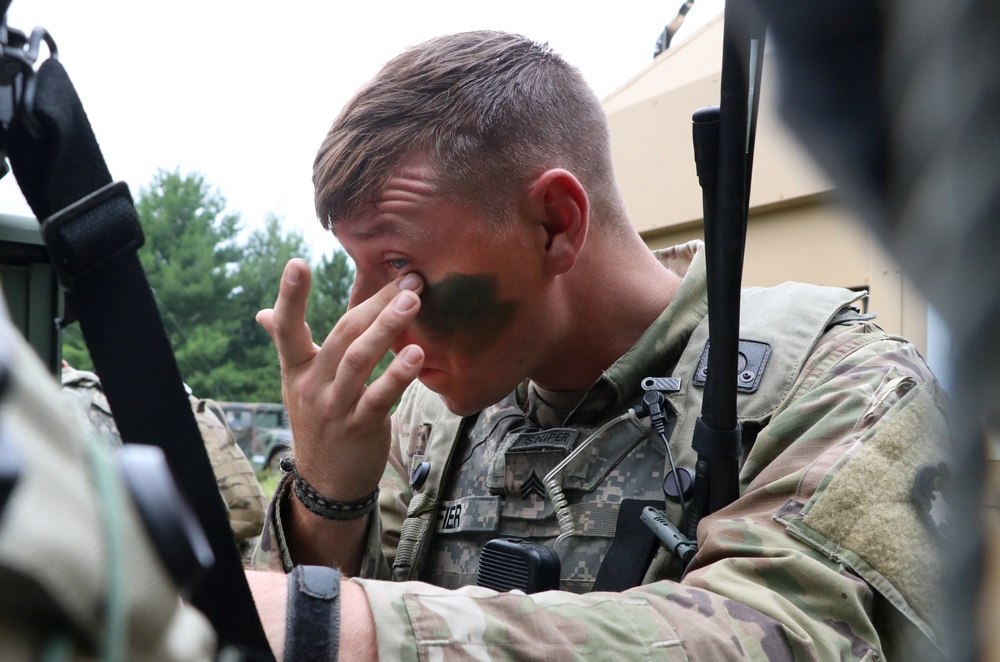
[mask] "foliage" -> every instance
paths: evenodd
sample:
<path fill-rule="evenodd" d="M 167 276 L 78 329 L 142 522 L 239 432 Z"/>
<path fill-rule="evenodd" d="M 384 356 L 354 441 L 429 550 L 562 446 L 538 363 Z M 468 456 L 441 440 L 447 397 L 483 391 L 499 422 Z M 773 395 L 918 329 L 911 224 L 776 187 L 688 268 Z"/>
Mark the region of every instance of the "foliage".
<path fill-rule="evenodd" d="M 272 340 L 253 318 L 260 309 L 273 306 L 284 266 L 291 257 L 303 257 L 315 271 L 309 300 L 308 321 L 319 343 L 346 310 L 354 270 L 346 254 L 339 250 L 313 264 L 308 246 L 300 231 L 283 229 L 281 219 L 270 213 L 262 225 L 241 237 L 240 216 L 226 212 L 226 200 L 199 174 L 160 170 L 139 193 L 136 203 L 146 240 L 139 253 L 183 377 L 196 394 L 221 400 L 272 402 L 281 401 L 280 370 Z M 88 369 L 93 368 L 77 324 L 64 331 L 63 357 L 73 366 Z"/>
<path fill-rule="evenodd" d="M 272 402 L 281 402 L 280 372 L 276 351 L 269 336 L 254 319 L 258 311 L 273 306 L 276 299 L 281 276 L 285 265 L 293 256 L 308 259 L 308 251 L 303 236 L 297 232 L 282 233 L 280 218 L 270 214 L 261 228 L 253 231 L 243 247 L 243 255 L 235 274 L 238 283 L 231 297 L 239 309 L 236 314 L 237 324 L 234 334 L 234 346 L 228 355 L 232 362 L 229 368 L 231 385 L 241 396 L 226 398 L 230 400 Z"/>
<path fill-rule="evenodd" d="M 269 501 L 273 496 L 281 477 L 281 472 L 275 472 L 264 470 L 256 472 L 257 478 L 265 495 Z"/>
<path fill-rule="evenodd" d="M 236 239 L 239 229 L 239 216 L 224 213 L 225 201 L 198 173 L 182 177 L 178 171 L 170 172 L 160 170 L 149 185 L 140 189 L 136 205 L 146 239 L 139 256 L 155 298 L 182 375 L 196 393 L 219 397 L 219 390 L 211 378 L 217 357 L 225 355 L 234 327 L 228 296 L 233 286 L 227 265 L 240 257 Z"/>
<path fill-rule="evenodd" d="M 84 342 L 79 324 L 72 324 L 63 330 L 62 335 L 62 359 L 67 362 L 72 366 L 84 370 L 93 370 L 94 366 L 88 350 Z"/>

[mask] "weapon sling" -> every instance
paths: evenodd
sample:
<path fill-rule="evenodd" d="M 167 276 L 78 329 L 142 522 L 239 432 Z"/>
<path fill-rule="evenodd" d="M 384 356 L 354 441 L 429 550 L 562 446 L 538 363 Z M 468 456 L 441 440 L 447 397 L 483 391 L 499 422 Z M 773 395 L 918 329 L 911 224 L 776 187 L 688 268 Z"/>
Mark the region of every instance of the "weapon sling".
<path fill-rule="evenodd" d="M 158 445 L 163 451 L 174 476 L 193 508 L 210 542 L 216 560 L 190 598 L 213 624 L 222 648 L 230 643 L 269 657 L 269 650 L 232 537 L 224 506 L 167 337 L 137 253 L 144 240 L 133 201 L 124 183 L 113 183 L 81 103 L 61 63 L 49 57 L 34 76 L 33 95 L 11 123 L 7 148 L 13 171 L 30 207 L 41 222 L 46 245 L 65 294 L 68 320 L 77 317 L 124 442 Z"/>

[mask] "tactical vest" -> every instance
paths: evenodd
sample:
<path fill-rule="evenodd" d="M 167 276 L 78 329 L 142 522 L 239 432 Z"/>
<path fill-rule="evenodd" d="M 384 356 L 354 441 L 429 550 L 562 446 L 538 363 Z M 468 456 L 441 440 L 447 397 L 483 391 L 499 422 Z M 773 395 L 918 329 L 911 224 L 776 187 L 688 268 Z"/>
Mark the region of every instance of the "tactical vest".
<path fill-rule="evenodd" d="M 773 288 L 747 288 L 742 292 L 740 338 L 753 341 L 765 356 L 762 368 L 759 355 L 754 374 L 740 381 L 751 384 L 737 395 L 738 418 L 743 425 L 763 426 L 789 394 L 819 337 L 834 324 L 873 317 L 861 314 L 848 306 L 865 295 L 861 292 L 789 282 Z M 396 413 L 403 461 L 409 471 L 423 473 L 422 483 L 415 489 L 400 529 L 400 536 L 392 563 L 392 578 L 397 581 L 416 580 L 424 564 L 434 524 L 438 520 L 444 484 L 460 434 L 469 421 L 450 413 L 437 395 L 423 387 L 414 386 L 405 395 Z M 708 321 L 706 316 L 695 328 L 671 375 L 681 379 L 680 389 L 666 396 L 676 417 L 670 441 L 677 465 L 693 466 L 696 456 L 690 445 L 694 425 L 701 411 L 703 388 L 697 385 L 697 374 L 706 352 Z M 644 583 L 659 578 L 670 559 L 661 549 L 647 571 Z M 602 526 L 614 527 L 617 511 L 615 503 L 601 518 Z M 681 517 L 680 505 L 667 502 L 666 511 L 675 524 Z"/>

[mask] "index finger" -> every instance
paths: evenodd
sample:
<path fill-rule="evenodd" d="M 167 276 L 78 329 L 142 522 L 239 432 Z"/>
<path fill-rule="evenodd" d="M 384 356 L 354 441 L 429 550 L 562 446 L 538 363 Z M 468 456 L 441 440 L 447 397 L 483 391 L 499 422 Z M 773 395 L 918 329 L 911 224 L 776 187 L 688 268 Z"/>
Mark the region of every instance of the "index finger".
<path fill-rule="evenodd" d="M 376 324 L 381 313 L 405 290 L 411 291 L 419 294 L 423 287 L 423 281 L 416 273 L 409 273 L 396 280 L 390 282 L 368 298 L 359 303 L 345 313 L 323 343 L 318 362 L 326 366 L 331 377 L 337 372 L 337 368 L 350 346 Z M 360 363 L 365 364 L 370 362 L 373 367 L 389 348 L 392 342 L 403 330 L 416 310 L 409 314 L 390 316 L 390 322 L 383 321 L 381 325 L 389 324 L 392 328 L 384 329 L 378 334 L 377 347 L 366 347 L 366 351 L 359 351 L 357 357 L 367 356 L 367 359 L 362 358 Z"/>
<path fill-rule="evenodd" d="M 294 367 L 302 364 L 314 357 L 318 350 L 313 341 L 311 332 L 305 320 L 309 292 L 311 285 L 311 274 L 308 264 L 300 258 L 294 258 L 286 264 L 280 284 L 278 297 L 273 310 L 260 312 L 256 318 L 274 340 L 282 366 Z"/>

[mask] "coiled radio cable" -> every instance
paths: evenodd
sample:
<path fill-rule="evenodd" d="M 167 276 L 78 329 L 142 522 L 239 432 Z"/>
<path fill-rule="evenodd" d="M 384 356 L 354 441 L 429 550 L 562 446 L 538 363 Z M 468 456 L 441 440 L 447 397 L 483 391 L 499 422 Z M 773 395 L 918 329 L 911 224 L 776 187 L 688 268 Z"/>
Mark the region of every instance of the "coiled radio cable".
<path fill-rule="evenodd" d="M 563 540 L 575 534 L 575 529 L 567 499 L 563 490 L 561 478 L 561 473 L 565 467 L 583 452 L 588 446 L 609 429 L 621 422 L 630 418 L 638 424 L 638 419 L 634 409 L 629 409 L 627 412 L 607 422 L 588 437 L 548 473 L 543 480 L 549 497 L 552 501 L 560 530 L 560 534 L 554 544 L 554 549 L 558 547 Z"/>

